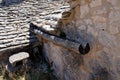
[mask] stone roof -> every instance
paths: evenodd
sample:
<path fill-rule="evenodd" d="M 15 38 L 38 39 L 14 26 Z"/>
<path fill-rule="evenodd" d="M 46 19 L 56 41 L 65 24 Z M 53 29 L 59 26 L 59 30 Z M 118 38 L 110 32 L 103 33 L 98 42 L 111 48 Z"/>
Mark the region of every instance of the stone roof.
<path fill-rule="evenodd" d="M 57 22 L 61 17 L 61 13 L 69 8 L 69 6 L 65 5 L 63 7 L 63 3 L 60 2 L 62 1 L 44 1 L 44 2 L 40 0 L 24 0 L 24 1 L 18 4 L 11 5 L 7 6 L 0 6 L 0 54 L 1 52 L 6 50 L 15 48 L 23 46 L 29 45 L 29 44 L 37 41 L 36 37 L 32 34 L 30 32 L 30 26 L 29 26 L 31 22 L 34 23 L 36 23 L 39 27 L 39 25 L 43 26 L 47 26 L 49 25 L 53 27 L 57 24 Z"/>

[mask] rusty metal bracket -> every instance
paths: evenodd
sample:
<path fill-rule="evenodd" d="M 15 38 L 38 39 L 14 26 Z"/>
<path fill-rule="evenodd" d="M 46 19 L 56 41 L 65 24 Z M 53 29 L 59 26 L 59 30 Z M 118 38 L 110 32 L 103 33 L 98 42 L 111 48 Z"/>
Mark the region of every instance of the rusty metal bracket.
<path fill-rule="evenodd" d="M 83 54 L 83 55 L 88 53 L 90 51 L 90 47 L 89 43 L 86 42 L 84 46 L 82 43 L 74 42 L 76 41 L 72 40 L 66 38 L 62 38 L 59 36 L 57 36 L 53 34 L 47 33 L 47 31 L 42 30 L 44 29 L 39 28 L 35 25 L 32 24 L 31 28 L 32 28 L 31 32 L 33 32 L 40 40 L 41 38 L 47 41 L 51 42 L 56 45 L 63 47 L 69 50 L 74 51 L 74 52 Z"/>

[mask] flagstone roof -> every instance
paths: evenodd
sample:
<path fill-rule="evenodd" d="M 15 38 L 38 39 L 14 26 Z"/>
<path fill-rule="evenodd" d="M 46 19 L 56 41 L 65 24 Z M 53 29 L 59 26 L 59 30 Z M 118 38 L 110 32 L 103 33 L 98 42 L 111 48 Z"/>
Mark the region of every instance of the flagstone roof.
<path fill-rule="evenodd" d="M 49 25 L 53 26 L 54 28 L 57 23 L 57 21 L 61 18 L 62 12 L 68 9 L 70 7 L 64 4 L 60 2 L 62 1 L 49 1 L 33 0 L 24 0 L 24 1 L 18 4 L 11 5 L 7 6 L 1 5 L 0 8 L 0 52 L 3 51 L 10 49 L 18 48 L 20 47 L 30 45 L 28 44 L 36 42 L 38 41 L 35 36 L 31 33 L 30 32 L 30 26 L 29 26 L 31 22 L 40 25 L 44 26 Z"/>

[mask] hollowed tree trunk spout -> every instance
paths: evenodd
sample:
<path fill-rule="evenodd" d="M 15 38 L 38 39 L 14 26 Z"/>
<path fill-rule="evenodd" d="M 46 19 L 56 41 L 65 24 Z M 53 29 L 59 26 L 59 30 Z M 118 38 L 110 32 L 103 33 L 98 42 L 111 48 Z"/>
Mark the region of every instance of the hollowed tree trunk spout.
<path fill-rule="evenodd" d="M 85 42 L 84 46 L 82 43 L 79 43 L 75 41 L 65 38 L 61 38 L 60 36 L 57 36 L 53 34 L 47 33 L 49 32 L 42 30 L 44 29 L 39 28 L 35 25 L 32 24 L 31 28 L 33 29 L 31 30 L 35 35 L 36 33 L 36 36 L 40 39 L 38 40 L 42 41 L 42 39 L 53 43 L 56 45 L 63 47 L 67 49 L 76 52 L 74 53 L 79 53 L 85 55 L 83 54 L 87 54 L 90 50 L 90 46 L 88 42 Z"/>

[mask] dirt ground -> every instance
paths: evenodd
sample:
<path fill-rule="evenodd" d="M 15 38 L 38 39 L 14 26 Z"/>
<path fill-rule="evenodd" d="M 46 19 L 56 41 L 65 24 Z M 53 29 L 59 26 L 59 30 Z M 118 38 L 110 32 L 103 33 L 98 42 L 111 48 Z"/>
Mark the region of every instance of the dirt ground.
<path fill-rule="evenodd" d="M 52 73 L 52 69 L 49 67 L 48 67 L 46 63 L 40 62 L 38 63 L 33 64 L 31 69 L 30 69 L 24 73 L 22 73 L 18 71 L 14 76 L 14 78 L 12 78 L 8 77 L 8 73 L 6 70 L 3 74 L 1 71 L 0 80 L 57 80 L 57 79 Z"/>

